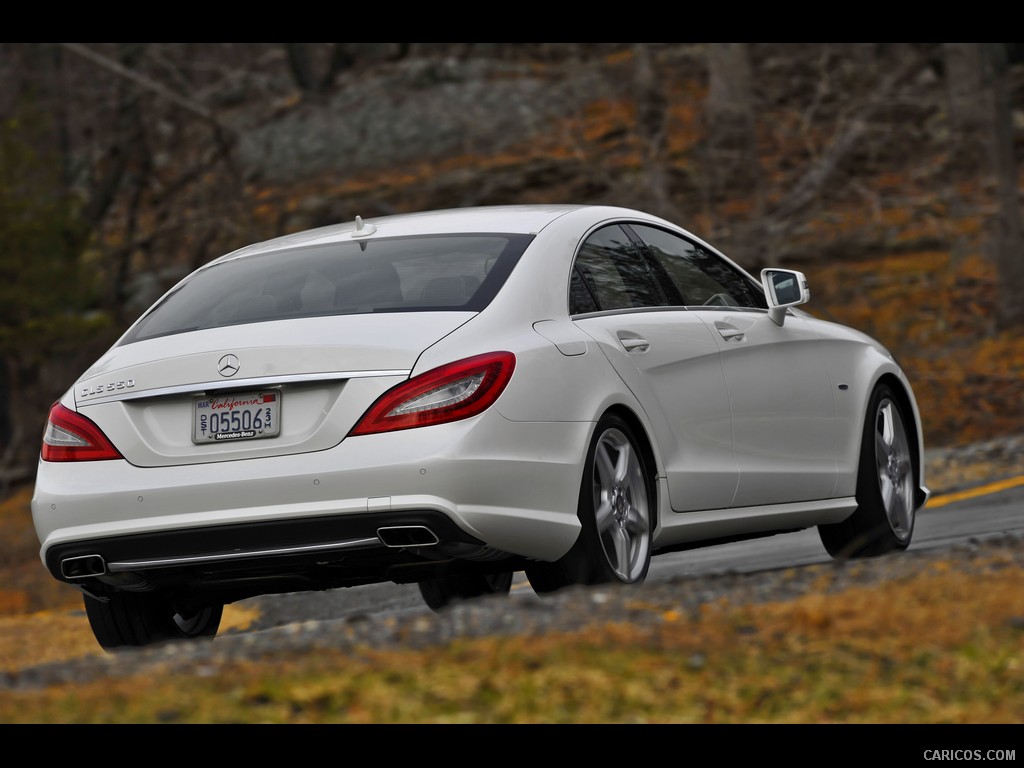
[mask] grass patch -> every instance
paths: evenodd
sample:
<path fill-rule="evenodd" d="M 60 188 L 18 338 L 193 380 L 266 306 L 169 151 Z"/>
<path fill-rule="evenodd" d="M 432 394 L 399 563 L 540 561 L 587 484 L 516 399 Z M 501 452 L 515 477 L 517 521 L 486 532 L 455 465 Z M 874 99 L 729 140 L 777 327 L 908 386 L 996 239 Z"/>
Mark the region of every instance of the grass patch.
<path fill-rule="evenodd" d="M 9 723 L 340 723 L 348 724 L 443 723 L 1018 723 L 1024 715 L 1024 572 L 993 559 L 965 574 L 940 561 L 901 581 L 851 588 L 835 594 L 812 593 L 785 603 L 734 605 L 724 601 L 708 603 L 695 616 L 651 606 L 651 621 L 640 624 L 601 624 L 573 633 L 463 639 L 441 647 L 399 651 L 363 647 L 350 651 L 319 649 L 314 653 L 279 654 L 254 662 L 158 664 L 139 675 L 44 689 L 0 691 L 0 720 Z M 36 624 L 38 637 L 47 627 Z"/>

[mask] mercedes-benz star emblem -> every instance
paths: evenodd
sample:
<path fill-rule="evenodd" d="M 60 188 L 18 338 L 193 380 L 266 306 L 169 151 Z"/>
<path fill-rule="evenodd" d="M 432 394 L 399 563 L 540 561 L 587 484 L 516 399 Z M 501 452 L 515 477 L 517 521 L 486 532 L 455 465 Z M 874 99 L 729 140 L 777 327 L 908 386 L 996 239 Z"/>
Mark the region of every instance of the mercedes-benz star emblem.
<path fill-rule="evenodd" d="M 225 354 L 218 362 L 218 371 L 222 377 L 230 377 L 236 374 L 240 368 L 238 358 L 233 354 Z"/>

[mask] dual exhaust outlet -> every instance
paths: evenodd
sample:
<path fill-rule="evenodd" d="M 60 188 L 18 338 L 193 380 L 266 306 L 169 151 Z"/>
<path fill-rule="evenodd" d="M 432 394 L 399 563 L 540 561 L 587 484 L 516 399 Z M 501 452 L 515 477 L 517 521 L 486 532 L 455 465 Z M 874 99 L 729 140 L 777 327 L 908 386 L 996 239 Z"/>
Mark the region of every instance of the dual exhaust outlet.
<path fill-rule="evenodd" d="M 107 571 L 107 567 L 103 557 L 97 554 L 88 555 L 66 558 L 60 562 L 61 576 L 69 581 L 105 575 Z"/>

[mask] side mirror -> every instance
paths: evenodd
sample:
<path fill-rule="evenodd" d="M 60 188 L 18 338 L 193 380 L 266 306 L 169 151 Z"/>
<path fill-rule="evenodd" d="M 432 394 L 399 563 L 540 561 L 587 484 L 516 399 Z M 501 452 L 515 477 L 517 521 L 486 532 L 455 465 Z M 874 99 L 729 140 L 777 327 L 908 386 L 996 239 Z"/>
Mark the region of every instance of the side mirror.
<path fill-rule="evenodd" d="M 801 305 L 809 301 L 810 293 L 807 280 L 804 274 L 797 271 L 771 268 L 761 270 L 761 280 L 764 288 L 769 309 L 769 317 L 775 324 L 782 326 L 785 318 L 786 308 Z"/>

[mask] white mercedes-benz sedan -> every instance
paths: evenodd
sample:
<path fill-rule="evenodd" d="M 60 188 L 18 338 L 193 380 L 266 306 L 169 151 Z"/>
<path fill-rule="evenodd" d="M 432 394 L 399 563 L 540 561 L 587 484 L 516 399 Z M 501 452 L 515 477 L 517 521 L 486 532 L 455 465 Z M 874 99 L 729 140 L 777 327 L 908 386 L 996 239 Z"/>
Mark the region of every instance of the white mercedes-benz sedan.
<path fill-rule="evenodd" d="M 635 210 L 605 206 L 531 205 L 457 209 L 368 219 L 292 234 L 234 251 L 201 267 L 161 297 L 52 407 L 43 439 L 32 508 L 44 565 L 54 577 L 81 589 L 92 630 L 103 649 L 216 635 L 225 604 L 262 594 L 331 589 L 383 582 L 416 583 L 430 608 L 509 589 L 514 573 L 523 571 L 538 594 L 575 584 L 641 583 L 655 554 L 814 527 L 832 557 L 863 557 L 907 548 L 926 495 L 920 415 L 911 386 L 894 357 L 872 338 L 799 309 L 811 296 L 802 272 L 765 268 L 757 279 L 703 240 L 669 221 Z"/>

